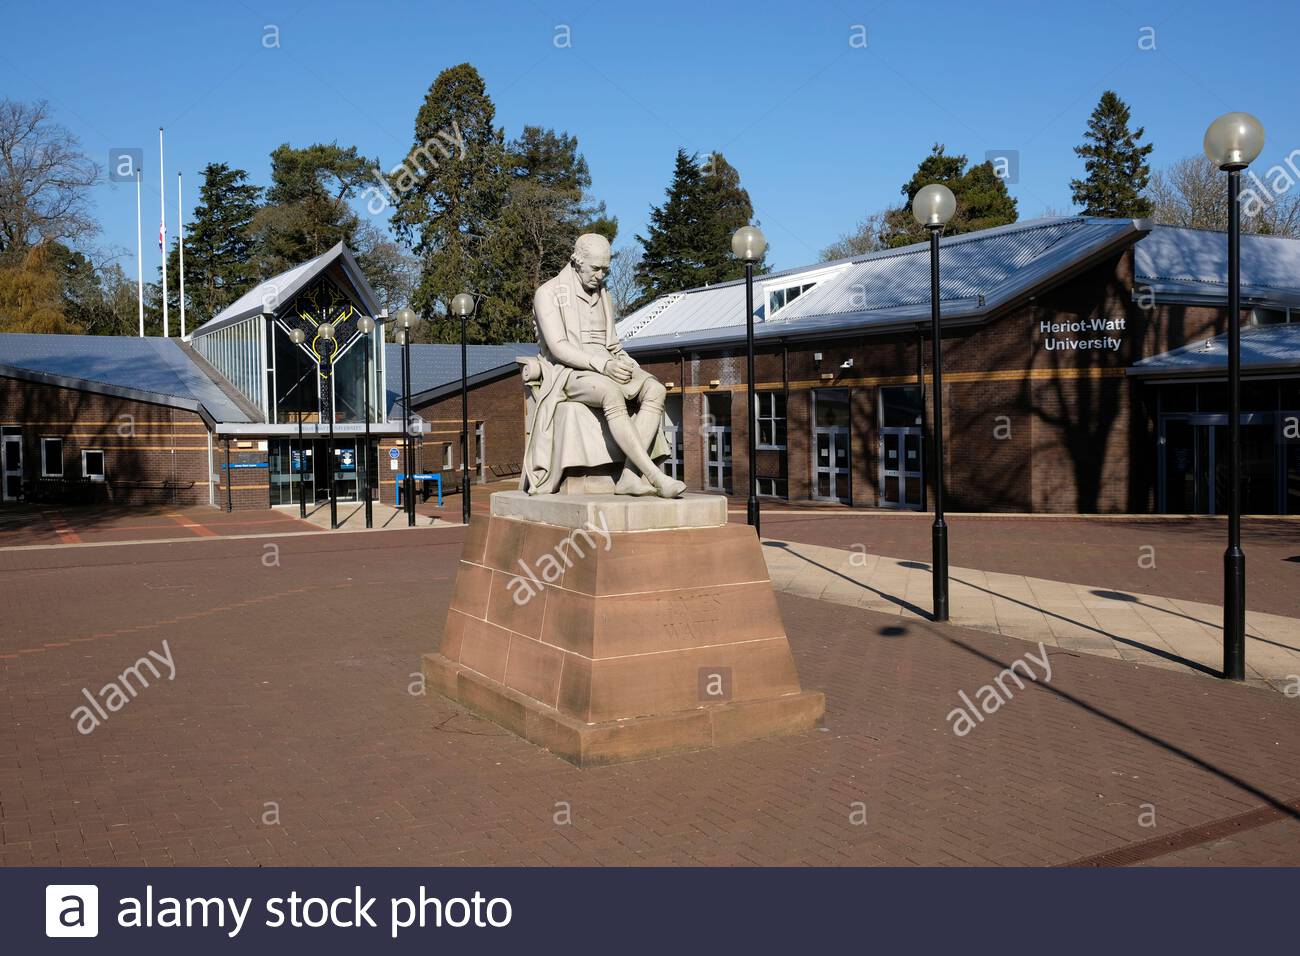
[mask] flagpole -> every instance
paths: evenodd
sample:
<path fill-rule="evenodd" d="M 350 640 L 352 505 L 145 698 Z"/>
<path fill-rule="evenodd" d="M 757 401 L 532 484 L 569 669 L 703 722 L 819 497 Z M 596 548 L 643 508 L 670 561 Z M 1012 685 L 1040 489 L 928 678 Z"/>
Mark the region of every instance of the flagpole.
<path fill-rule="evenodd" d="M 159 128 L 160 160 L 160 227 L 159 240 L 162 264 L 161 268 L 163 333 L 164 337 L 169 337 L 168 299 L 167 294 L 167 254 L 165 246 L 165 180 L 163 166 L 163 127 Z"/>
<path fill-rule="evenodd" d="M 180 329 L 180 334 L 183 339 L 186 330 L 185 309 L 184 274 L 183 241 L 183 210 L 182 187 L 182 173 L 178 170 L 178 245 L 179 263 L 178 267 L 179 275 Z"/>
<path fill-rule="evenodd" d="M 137 274 L 139 329 L 139 336 L 143 338 L 145 334 L 144 325 L 144 312 L 143 289 L 141 201 L 141 170 L 137 167 L 136 174 L 137 196 Z"/>

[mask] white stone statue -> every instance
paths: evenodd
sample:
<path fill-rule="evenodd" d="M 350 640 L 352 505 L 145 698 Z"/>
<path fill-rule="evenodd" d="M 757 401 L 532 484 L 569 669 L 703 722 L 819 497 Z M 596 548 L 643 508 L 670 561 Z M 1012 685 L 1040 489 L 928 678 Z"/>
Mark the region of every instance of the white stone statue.
<path fill-rule="evenodd" d="M 603 285 L 612 261 L 609 241 L 595 233 L 578 237 L 570 261 L 560 273 L 540 286 L 534 296 L 534 318 L 538 336 L 539 356 L 520 360 L 530 393 L 528 432 L 520 486 L 532 495 L 558 493 L 565 478 L 606 472 L 616 494 L 682 497 L 686 484 L 665 474 L 654 462 L 669 451 L 662 429 L 666 388 L 625 352 L 618 341 L 610 298 Z M 623 466 L 615 482 L 609 469 Z M 630 412 L 629 402 L 636 405 L 635 415 Z"/>

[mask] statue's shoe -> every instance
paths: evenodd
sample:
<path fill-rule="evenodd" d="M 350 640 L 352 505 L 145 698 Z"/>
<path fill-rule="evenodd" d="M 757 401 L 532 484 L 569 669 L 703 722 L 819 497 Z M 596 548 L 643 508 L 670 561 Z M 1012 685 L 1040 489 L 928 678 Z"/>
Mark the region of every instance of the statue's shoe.
<path fill-rule="evenodd" d="M 633 472 L 625 472 L 616 483 L 615 490 L 616 494 L 639 496 L 651 495 L 656 493 L 655 487 L 643 477 Z"/>
<path fill-rule="evenodd" d="M 664 475 L 661 480 L 655 482 L 655 493 L 659 496 L 665 498 L 678 498 L 683 496 L 686 490 L 686 483 Z"/>

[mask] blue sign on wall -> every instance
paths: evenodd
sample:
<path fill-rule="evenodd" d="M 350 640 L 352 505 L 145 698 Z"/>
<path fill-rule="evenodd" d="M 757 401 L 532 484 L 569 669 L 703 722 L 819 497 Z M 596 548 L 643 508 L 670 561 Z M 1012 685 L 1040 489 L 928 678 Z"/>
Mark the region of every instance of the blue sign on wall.
<path fill-rule="evenodd" d="M 400 450 L 397 448 L 390 448 L 389 455 L 390 459 L 395 460 L 399 459 L 400 455 Z"/>

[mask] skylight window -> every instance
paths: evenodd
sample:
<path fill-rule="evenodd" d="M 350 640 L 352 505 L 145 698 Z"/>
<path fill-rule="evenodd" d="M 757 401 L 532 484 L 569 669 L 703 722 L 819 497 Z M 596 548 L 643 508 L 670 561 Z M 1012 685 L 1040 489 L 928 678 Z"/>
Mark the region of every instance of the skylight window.
<path fill-rule="evenodd" d="M 787 305 L 791 303 L 805 292 L 813 288 L 816 282 L 809 282 L 795 285 L 768 292 L 768 300 L 767 317 L 770 318 Z"/>

